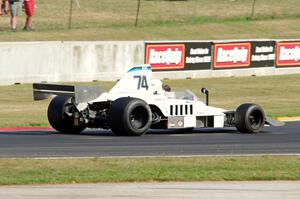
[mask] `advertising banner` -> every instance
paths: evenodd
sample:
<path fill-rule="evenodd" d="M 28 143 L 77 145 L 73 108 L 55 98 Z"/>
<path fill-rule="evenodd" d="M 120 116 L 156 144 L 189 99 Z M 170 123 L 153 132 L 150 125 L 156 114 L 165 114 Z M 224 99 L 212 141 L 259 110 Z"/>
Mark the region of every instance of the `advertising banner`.
<path fill-rule="evenodd" d="M 276 66 L 279 67 L 298 66 L 300 66 L 300 42 L 279 42 L 277 43 L 276 62 Z"/>
<path fill-rule="evenodd" d="M 184 42 L 182 43 L 146 43 L 145 50 L 145 63 L 150 65 L 154 71 L 165 70 L 196 70 L 211 69 L 212 55 L 211 42 Z"/>
<path fill-rule="evenodd" d="M 152 69 L 155 70 L 165 70 L 184 69 L 185 61 L 185 45 L 183 44 L 149 44 L 147 45 L 146 46 L 146 59 L 145 59 L 147 64 L 151 64 Z"/>
<path fill-rule="evenodd" d="M 211 69 L 212 57 L 212 43 L 210 42 L 191 42 L 189 43 L 185 43 L 185 47 L 186 51 L 185 56 L 185 70 L 198 70 Z"/>
<path fill-rule="evenodd" d="M 251 41 L 251 67 L 273 67 L 275 64 L 275 50 L 276 42 L 274 41 Z"/>
<path fill-rule="evenodd" d="M 244 42 L 242 43 L 227 43 L 215 44 L 214 47 L 214 69 L 222 69 L 241 68 L 250 67 L 251 61 L 251 44 L 248 42 Z"/>
<path fill-rule="evenodd" d="M 225 69 L 231 69 L 263 67 L 274 67 L 275 65 L 278 67 L 300 66 L 300 41 L 285 41 L 279 42 L 268 40 L 264 40 L 260 41 L 244 41 L 240 42 L 236 41 L 220 43 L 213 43 L 209 41 L 181 42 L 164 42 L 160 43 L 156 42 L 150 42 L 145 44 L 145 63 L 150 64 L 154 71 L 194 70 Z"/>

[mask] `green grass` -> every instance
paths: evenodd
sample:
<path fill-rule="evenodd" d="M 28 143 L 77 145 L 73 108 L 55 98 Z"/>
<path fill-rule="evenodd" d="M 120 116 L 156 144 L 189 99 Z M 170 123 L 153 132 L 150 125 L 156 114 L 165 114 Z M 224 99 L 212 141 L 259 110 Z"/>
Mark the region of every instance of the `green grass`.
<path fill-rule="evenodd" d="M 257 0 L 254 17 L 250 18 L 253 0 L 199 0 L 177 1 L 150 1 L 142 0 L 138 27 L 134 27 L 137 4 L 137 0 L 88 0 L 80 1 L 80 9 L 75 5 L 73 12 L 72 25 L 73 29 L 68 30 L 69 12 L 70 0 L 54 0 L 48 1 L 36 0 L 37 7 L 34 19 L 34 25 L 37 31 L 30 33 L 25 33 L 21 31 L 17 33 L 11 33 L 9 27 L 9 17 L 0 17 L 0 41 L 34 41 L 57 40 L 186 40 L 217 39 L 235 39 L 258 38 L 299 38 L 300 32 L 300 24 L 299 12 L 300 2 L 297 0 Z M 19 17 L 19 29 L 21 30 L 23 26 L 25 17 Z"/>
<path fill-rule="evenodd" d="M 270 180 L 300 180 L 300 157 L 279 157 L 266 156 L 262 157 L 212 157 L 190 158 L 123 158 L 102 158 L 80 159 L 35 160 L 29 159 L 0 159 L 0 185 L 33 184 L 49 184 L 72 183 L 87 183 L 110 182 L 153 182 L 176 181 L 223 181 Z"/>
<path fill-rule="evenodd" d="M 300 110 L 299 101 L 300 97 L 300 75 L 285 75 L 281 76 L 249 77 L 214 78 L 179 80 L 165 80 L 164 83 L 169 84 L 174 91 L 189 89 L 195 93 L 202 101 L 204 98 L 200 91 L 203 86 L 210 90 L 210 105 L 218 107 L 222 107 L 228 109 L 235 109 L 239 105 L 247 102 L 256 103 L 262 105 L 268 116 L 274 117 L 283 116 L 300 116 Z M 28 84 L 22 85 L 0 86 L 0 127 L 31 126 L 48 126 L 47 115 L 47 107 L 49 103 L 49 100 L 33 102 L 32 93 L 32 86 Z M 92 83 L 78 83 L 76 84 L 89 85 L 94 85 L 101 84 L 107 91 L 113 86 L 114 82 L 94 82 Z"/>

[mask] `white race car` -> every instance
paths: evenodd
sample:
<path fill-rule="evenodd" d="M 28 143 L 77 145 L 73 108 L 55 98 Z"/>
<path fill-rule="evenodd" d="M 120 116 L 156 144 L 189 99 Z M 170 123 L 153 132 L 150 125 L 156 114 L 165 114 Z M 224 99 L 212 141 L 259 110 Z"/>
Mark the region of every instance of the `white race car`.
<path fill-rule="evenodd" d="M 242 133 L 257 133 L 261 131 L 265 124 L 277 126 L 283 124 L 266 117 L 264 111 L 259 105 L 246 103 L 241 105 L 234 111 L 229 111 L 224 109 L 208 106 L 208 90 L 202 87 L 202 91 L 206 96 L 206 104 L 198 100 L 196 96 L 192 92 L 188 90 L 181 92 L 172 92 L 169 86 L 163 85 L 161 81 L 157 79 L 152 79 L 152 71 L 150 65 L 143 65 L 134 67 L 128 71 L 126 75 L 119 81 L 115 85 L 108 93 L 99 87 L 73 86 L 67 85 L 45 84 L 33 84 L 34 100 L 40 100 L 45 99 L 52 95 L 58 95 L 52 99 L 48 109 L 48 119 L 51 126 L 58 131 L 62 133 L 79 133 L 86 128 L 96 128 L 111 129 L 114 134 L 125 136 L 139 136 L 144 134 L 150 129 L 182 129 L 235 127 Z"/>

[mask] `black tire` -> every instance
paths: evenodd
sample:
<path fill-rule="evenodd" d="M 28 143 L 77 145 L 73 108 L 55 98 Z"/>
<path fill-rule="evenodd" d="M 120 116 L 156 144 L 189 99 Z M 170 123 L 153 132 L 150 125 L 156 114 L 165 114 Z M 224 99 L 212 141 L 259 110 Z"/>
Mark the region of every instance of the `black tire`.
<path fill-rule="evenodd" d="M 235 121 L 237 130 L 241 132 L 242 133 L 259 133 L 262 129 L 264 127 L 265 119 L 265 114 L 263 110 L 259 105 L 253 104 L 241 104 L 237 109 L 235 115 Z"/>
<path fill-rule="evenodd" d="M 50 124 L 53 128 L 61 133 L 68 134 L 77 134 L 84 130 L 86 127 L 82 125 L 80 126 L 74 126 L 73 123 L 73 117 L 66 114 L 65 111 L 67 105 L 71 103 L 71 99 L 70 97 L 62 96 L 55 96 L 57 97 L 53 98 L 48 107 L 48 120 Z"/>
<path fill-rule="evenodd" d="M 127 97 L 125 98 L 120 98 L 113 102 L 110 109 L 109 117 L 110 127 L 112 131 L 115 135 L 124 136 L 140 136 L 146 133 L 149 129 L 151 125 L 152 115 L 151 110 L 148 104 L 144 101 L 140 99 Z"/>

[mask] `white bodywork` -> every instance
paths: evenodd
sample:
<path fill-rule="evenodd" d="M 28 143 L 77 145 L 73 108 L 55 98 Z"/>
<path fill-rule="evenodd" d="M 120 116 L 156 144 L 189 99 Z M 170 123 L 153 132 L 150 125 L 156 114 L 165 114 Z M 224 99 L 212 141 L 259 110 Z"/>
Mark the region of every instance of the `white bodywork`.
<path fill-rule="evenodd" d="M 183 129 L 212 127 L 210 128 L 236 127 L 240 132 L 247 133 L 256 133 L 260 132 L 265 124 L 276 126 L 280 126 L 285 125 L 266 117 L 263 109 L 257 104 L 246 103 L 241 105 L 234 111 L 229 111 L 224 109 L 212 107 L 198 100 L 195 94 L 188 90 L 180 92 L 171 92 L 170 88 L 162 83 L 159 79 L 153 79 L 151 65 L 142 65 L 130 69 L 127 73 L 109 92 L 105 92 L 101 87 L 94 87 L 67 85 L 33 83 L 33 92 L 34 100 L 41 100 L 46 99 L 53 95 L 57 95 L 50 103 L 48 109 L 48 120 L 52 127 L 61 132 L 66 133 L 70 132 L 75 133 L 81 132 L 84 128 L 99 128 L 110 129 L 117 135 L 126 135 L 135 136 L 145 134 L 149 128 L 158 129 Z M 201 90 L 206 96 L 208 102 L 208 90 L 204 88 Z"/>
<path fill-rule="evenodd" d="M 167 128 L 192 128 L 208 126 L 202 123 L 206 122 L 210 122 L 209 127 L 224 127 L 225 114 L 226 110 L 208 106 L 197 98 L 191 91 L 177 92 L 168 92 L 162 89 L 162 81 L 152 78 L 152 71 L 150 65 L 142 65 L 130 69 L 126 75 L 119 81 L 116 84 L 109 92 L 104 92 L 97 98 L 87 103 L 92 104 L 97 102 L 114 101 L 119 98 L 124 97 L 130 97 L 139 98 L 145 101 L 151 106 L 156 106 L 167 119 Z M 77 109 L 84 109 L 88 104 L 77 104 Z"/>

